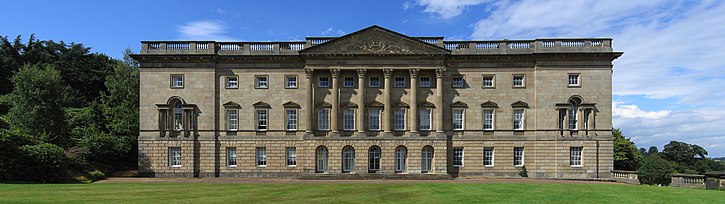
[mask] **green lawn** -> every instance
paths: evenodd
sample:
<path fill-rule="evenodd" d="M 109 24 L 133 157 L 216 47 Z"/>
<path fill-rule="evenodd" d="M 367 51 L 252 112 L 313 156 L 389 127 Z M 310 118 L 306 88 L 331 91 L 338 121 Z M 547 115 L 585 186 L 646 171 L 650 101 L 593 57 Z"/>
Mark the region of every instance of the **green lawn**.
<path fill-rule="evenodd" d="M 647 186 L 627 185 L 604 183 L 600 184 L 522 183 L 402 183 L 388 184 L 351 183 L 277 184 L 209 184 L 187 183 L 96 183 L 92 184 L 0 184 L 0 203 L 84 203 L 88 202 L 101 203 L 239 203 L 422 203 L 481 203 L 486 202 L 533 203 L 725 203 L 725 191 Z"/>

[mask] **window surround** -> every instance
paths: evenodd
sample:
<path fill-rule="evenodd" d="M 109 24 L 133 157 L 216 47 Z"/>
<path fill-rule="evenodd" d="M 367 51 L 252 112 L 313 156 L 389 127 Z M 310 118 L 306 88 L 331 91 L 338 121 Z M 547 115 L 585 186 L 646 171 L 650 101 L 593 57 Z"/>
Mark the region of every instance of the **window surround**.
<path fill-rule="evenodd" d="M 269 87 L 269 76 L 267 75 L 255 75 L 254 77 L 255 89 L 268 89 Z"/>
<path fill-rule="evenodd" d="M 237 109 L 226 109 L 227 127 L 227 131 L 237 131 L 239 126 L 239 122 L 238 124 L 239 118 L 239 110 Z M 234 117 L 231 116 L 233 115 Z"/>
<path fill-rule="evenodd" d="M 452 88 L 464 88 L 465 86 L 465 76 L 463 75 L 453 75 L 451 79 L 451 84 Z M 460 79 L 459 83 L 458 81 L 457 83 L 456 79 Z"/>
<path fill-rule="evenodd" d="M 393 79 L 393 87 L 398 88 L 405 88 L 407 84 L 406 82 L 406 78 L 403 76 L 395 76 Z M 400 82 L 399 80 L 400 78 Z"/>
<path fill-rule="evenodd" d="M 299 86 L 299 80 L 298 75 L 285 75 L 285 88 L 288 89 L 297 89 Z M 289 79 L 294 79 L 294 83 L 293 84 L 289 83 L 292 81 Z"/>
<path fill-rule="evenodd" d="M 343 109 L 343 130 L 347 131 L 351 131 L 355 130 L 356 109 L 354 108 L 347 108 Z M 351 113 L 351 116 L 347 115 Z M 347 118 L 347 117 L 351 117 L 352 118 Z"/>
<path fill-rule="evenodd" d="M 513 162 L 514 166 L 519 167 L 524 166 L 525 151 L 524 147 L 514 147 Z"/>
<path fill-rule="evenodd" d="M 579 146 L 580 147 L 570 147 L 570 166 L 573 167 L 583 167 L 583 147 Z"/>
<path fill-rule="evenodd" d="M 523 108 L 514 108 L 513 111 L 513 130 L 516 131 L 520 131 L 525 130 L 525 109 Z M 521 116 L 518 120 L 517 117 L 517 112 L 521 111 Z M 516 127 L 517 125 L 518 123 L 518 127 Z"/>
<path fill-rule="evenodd" d="M 430 131 L 432 130 L 433 122 L 432 124 L 433 109 L 431 108 L 421 107 L 419 110 L 419 130 L 424 131 Z M 423 116 L 423 115 L 427 115 L 427 123 L 424 123 Z M 423 114 L 423 111 L 427 111 L 427 114 Z M 427 125 L 427 128 L 423 128 L 426 127 L 423 125 Z"/>
<path fill-rule="evenodd" d="M 483 130 L 486 131 L 491 131 L 495 130 L 495 114 L 495 109 L 493 108 L 484 108 L 483 111 Z M 487 116 L 487 112 L 490 112 L 491 117 L 490 122 L 490 127 L 488 128 L 486 127 L 487 119 L 486 114 Z"/>
<path fill-rule="evenodd" d="M 318 146 L 315 151 L 316 157 L 315 169 L 317 173 L 322 173 L 327 171 L 328 169 L 328 158 L 329 154 L 328 149 L 324 146 Z"/>
<path fill-rule="evenodd" d="M 455 131 L 461 131 L 465 130 L 465 109 L 463 108 L 452 108 L 452 129 Z M 460 111 L 461 118 L 460 119 L 460 128 L 456 128 L 456 112 L 457 112 Z"/>
<path fill-rule="evenodd" d="M 185 78 L 183 74 L 171 74 L 170 77 L 170 88 L 173 89 L 183 89 L 185 85 L 184 78 Z M 176 84 L 175 81 L 176 78 L 180 78 L 180 84 Z"/>
<path fill-rule="evenodd" d="M 355 168 L 355 149 L 351 146 L 347 146 L 343 147 L 342 164 L 342 172 L 345 173 L 349 173 L 354 172 Z"/>
<path fill-rule="evenodd" d="M 495 89 L 496 87 L 496 78 L 494 74 L 483 74 L 482 77 L 482 88 L 485 89 Z M 489 86 L 486 85 L 486 79 L 489 78 L 491 79 L 491 85 Z"/>
<path fill-rule="evenodd" d="M 329 131 L 330 129 L 330 108 L 320 108 L 319 110 L 318 108 L 317 120 L 317 124 L 318 130 L 323 131 Z M 323 115 L 324 113 L 324 117 Z"/>
<path fill-rule="evenodd" d="M 318 79 L 318 87 L 321 88 L 326 88 L 330 87 L 331 81 L 330 82 L 330 77 L 326 76 L 319 76 Z"/>
<path fill-rule="evenodd" d="M 396 131 L 405 131 L 407 127 L 407 116 L 406 109 L 404 108 L 394 108 L 393 119 L 393 124 L 394 128 L 392 128 Z M 401 111 L 402 113 L 402 121 L 399 121 L 398 115 Z M 398 126 L 402 124 L 402 128 Z M 398 122 L 403 122 L 399 124 Z"/>
<path fill-rule="evenodd" d="M 514 74 L 512 77 L 512 87 L 515 88 L 526 88 L 526 78 L 525 74 Z M 521 84 L 517 84 L 517 78 L 521 78 Z"/>
<path fill-rule="evenodd" d="M 269 130 L 269 109 L 267 108 L 256 108 L 255 111 L 255 120 L 256 124 L 255 129 L 257 131 L 265 131 Z"/>
<path fill-rule="evenodd" d="M 382 87 L 380 77 L 378 76 L 371 76 L 368 78 L 369 84 L 368 82 L 368 87 L 373 88 L 378 88 Z M 374 79 L 376 80 L 373 80 Z"/>
<path fill-rule="evenodd" d="M 375 173 L 380 171 L 381 163 L 382 152 L 380 148 L 377 146 L 371 146 L 368 152 L 368 172 L 371 173 Z"/>
<path fill-rule="evenodd" d="M 294 131 L 298 130 L 299 119 L 298 115 L 298 109 L 292 108 L 285 108 L 285 129 L 288 131 Z"/>
<path fill-rule="evenodd" d="M 370 108 L 368 108 L 368 129 L 372 131 L 378 131 L 382 130 L 381 124 L 382 120 L 382 108 L 372 107 Z M 376 118 L 373 121 L 374 116 L 373 112 L 374 113 L 375 113 Z M 377 121 L 376 122 L 376 123 L 373 122 Z"/>
<path fill-rule="evenodd" d="M 350 88 L 356 87 L 355 86 L 355 77 L 349 76 L 345 76 L 347 77 L 343 77 L 343 87 Z"/>
<path fill-rule="evenodd" d="M 296 167 L 297 165 L 297 160 L 296 147 L 286 147 L 285 150 L 286 166 L 289 167 Z"/>
<path fill-rule="evenodd" d="M 239 87 L 239 80 L 238 75 L 232 75 L 230 76 L 226 76 L 225 84 L 225 88 L 228 89 L 238 89 Z M 233 81 L 234 83 L 231 82 Z"/>
<path fill-rule="evenodd" d="M 483 157 L 484 167 L 493 167 L 495 164 L 495 148 L 493 147 L 484 147 Z M 487 162 L 488 160 L 490 164 L 486 164 Z M 489 154 L 490 152 L 490 156 Z"/>
<path fill-rule="evenodd" d="M 169 147 L 168 150 L 168 165 L 173 168 L 182 167 L 182 154 L 181 147 Z"/>
<path fill-rule="evenodd" d="M 256 147 L 256 166 L 259 167 L 266 167 L 267 165 L 267 160 L 266 147 Z"/>
<path fill-rule="evenodd" d="M 567 87 L 572 88 L 580 88 L 581 86 L 581 74 L 579 73 L 569 73 L 567 79 Z M 572 83 L 572 82 L 576 82 L 577 83 Z M 572 78 L 573 77 L 575 78 Z"/>
<path fill-rule="evenodd" d="M 452 163 L 453 167 L 463 167 L 464 165 L 464 148 L 462 147 L 453 147 L 453 159 Z M 457 155 L 458 154 L 460 155 Z"/>
<path fill-rule="evenodd" d="M 432 172 L 433 168 L 434 149 L 430 146 L 424 146 L 421 150 L 421 173 L 427 173 Z"/>
<path fill-rule="evenodd" d="M 427 76 L 421 76 L 419 80 L 419 87 L 423 88 L 427 88 L 431 87 L 432 82 L 431 81 L 431 77 Z"/>
<path fill-rule="evenodd" d="M 227 160 L 227 167 L 236 167 L 237 165 L 237 158 L 236 147 L 227 147 L 226 149 L 227 156 L 226 154 Z"/>
<path fill-rule="evenodd" d="M 407 149 L 406 147 L 401 145 L 401 146 L 396 147 L 395 152 L 395 159 L 395 163 L 394 168 L 396 173 L 405 173 L 407 170 L 406 165 L 407 167 Z"/>

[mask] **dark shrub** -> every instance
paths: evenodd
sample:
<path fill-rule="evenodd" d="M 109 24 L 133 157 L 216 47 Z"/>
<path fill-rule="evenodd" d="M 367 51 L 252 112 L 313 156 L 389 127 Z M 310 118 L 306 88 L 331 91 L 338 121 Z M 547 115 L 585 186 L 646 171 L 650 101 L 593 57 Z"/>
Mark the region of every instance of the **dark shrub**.
<path fill-rule="evenodd" d="M 669 185 L 671 182 L 671 174 L 673 170 L 672 166 L 668 161 L 661 158 L 657 156 L 652 155 L 645 158 L 642 163 L 638 169 L 638 178 L 641 184 L 655 185 L 659 184 L 665 186 Z"/>
<path fill-rule="evenodd" d="M 90 161 L 109 163 L 119 163 L 126 162 L 121 160 L 123 160 L 131 149 L 134 144 L 133 140 L 129 137 L 113 135 L 105 133 L 95 133 L 88 135 L 81 140 L 79 144 L 83 149 L 87 150 L 87 154 L 86 158 Z"/>
<path fill-rule="evenodd" d="M 519 175 L 522 177 L 528 177 L 528 173 L 526 167 L 524 166 L 523 165 L 520 171 L 519 170 Z"/>
<path fill-rule="evenodd" d="M 36 145 L 26 145 L 19 148 L 22 153 L 24 158 L 23 165 L 23 174 L 18 176 L 20 180 L 46 182 L 57 182 L 66 180 L 66 166 L 67 158 L 63 149 L 55 145 L 47 143 Z"/>
<path fill-rule="evenodd" d="M 23 155 L 19 148 L 23 145 L 37 144 L 37 140 L 16 130 L 12 130 L 0 129 L 0 181 L 5 181 L 14 180 L 20 174 L 24 173 L 22 155 Z"/>

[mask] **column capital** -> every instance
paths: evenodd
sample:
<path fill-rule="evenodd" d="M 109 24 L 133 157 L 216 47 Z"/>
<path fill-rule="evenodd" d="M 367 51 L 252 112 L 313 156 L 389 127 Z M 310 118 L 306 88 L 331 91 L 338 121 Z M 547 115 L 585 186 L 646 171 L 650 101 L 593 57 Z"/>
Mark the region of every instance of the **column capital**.
<path fill-rule="evenodd" d="M 310 79 L 312 78 L 314 73 L 314 69 L 310 68 L 305 68 L 304 70 L 307 78 Z"/>
<path fill-rule="evenodd" d="M 383 69 L 384 77 L 385 78 L 390 78 L 392 76 L 393 70 L 392 68 L 385 68 Z"/>
<path fill-rule="evenodd" d="M 410 76 L 411 78 L 415 78 L 417 77 L 419 73 L 419 69 L 415 68 L 411 68 L 410 70 L 409 68 Z"/>
<path fill-rule="evenodd" d="M 340 69 L 338 68 L 331 68 L 330 70 L 332 78 L 338 78 L 340 71 Z"/>
<path fill-rule="evenodd" d="M 436 68 L 436 77 L 439 78 L 443 78 L 444 74 L 445 74 L 446 68 Z"/>
<path fill-rule="evenodd" d="M 359 68 L 355 69 L 357 70 L 357 75 L 359 78 L 363 78 L 366 74 L 367 70 L 366 68 Z"/>

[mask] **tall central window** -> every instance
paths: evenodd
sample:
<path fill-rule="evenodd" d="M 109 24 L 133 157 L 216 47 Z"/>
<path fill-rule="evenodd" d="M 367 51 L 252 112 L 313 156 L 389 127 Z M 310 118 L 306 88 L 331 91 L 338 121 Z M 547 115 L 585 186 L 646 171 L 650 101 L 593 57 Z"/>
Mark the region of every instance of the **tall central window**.
<path fill-rule="evenodd" d="M 406 120 L 405 113 L 405 109 L 399 108 L 400 109 L 395 109 L 394 118 L 394 129 L 400 131 L 405 130 L 405 118 Z"/>
<path fill-rule="evenodd" d="M 514 125 L 514 130 L 523 130 L 524 128 L 524 109 L 514 109 L 514 121 L 513 127 Z"/>
<path fill-rule="evenodd" d="M 378 108 L 371 108 L 369 111 L 369 129 L 372 130 L 380 130 L 380 118 L 381 110 Z"/>
<path fill-rule="evenodd" d="M 176 101 L 174 105 L 174 129 L 178 131 L 184 130 L 183 129 L 183 110 L 180 101 Z"/>
<path fill-rule="evenodd" d="M 320 109 L 318 113 L 318 130 L 328 130 L 330 129 L 329 116 L 329 109 Z"/>
<path fill-rule="evenodd" d="M 569 125 L 568 125 L 570 130 L 576 130 L 577 128 L 577 119 L 578 107 L 578 103 L 574 100 L 570 100 L 569 116 L 569 120 L 568 121 Z"/>
<path fill-rule="evenodd" d="M 346 130 L 354 130 L 355 128 L 355 110 L 353 109 L 344 109 L 343 112 L 343 129 Z"/>
<path fill-rule="evenodd" d="M 420 130 L 431 130 L 431 109 L 421 109 L 420 112 L 419 120 L 420 126 Z"/>
<path fill-rule="evenodd" d="M 376 147 L 378 146 L 374 146 L 370 148 L 369 153 L 369 172 L 376 172 L 380 170 L 380 159 L 381 155 L 380 148 Z"/>
<path fill-rule="evenodd" d="M 257 120 L 257 131 L 266 131 L 268 128 L 268 122 L 267 124 L 268 118 L 267 109 L 258 109 L 256 110 Z"/>
<path fill-rule="evenodd" d="M 453 129 L 456 130 L 463 130 L 464 128 L 464 116 L 463 109 L 454 109 L 453 112 Z"/>
<path fill-rule="evenodd" d="M 493 130 L 494 128 L 493 124 L 494 118 L 494 113 L 493 109 L 484 109 L 484 116 L 483 114 L 484 123 L 483 128 L 484 126 L 484 130 Z"/>
<path fill-rule="evenodd" d="M 298 130 L 297 129 L 297 110 L 291 109 L 289 109 L 285 111 L 286 113 L 286 129 L 290 131 Z"/>
<path fill-rule="evenodd" d="M 343 166 L 343 172 L 349 172 L 353 171 L 354 167 L 355 159 L 355 152 L 352 146 L 347 146 L 343 148 L 343 162 L 342 160 Z"/>

